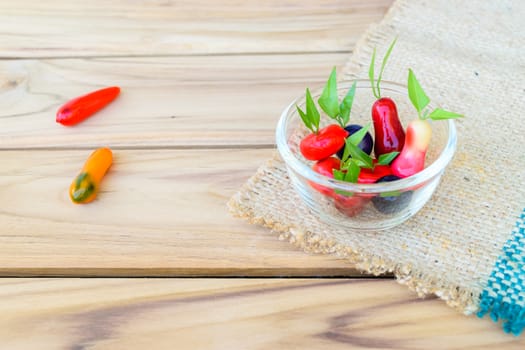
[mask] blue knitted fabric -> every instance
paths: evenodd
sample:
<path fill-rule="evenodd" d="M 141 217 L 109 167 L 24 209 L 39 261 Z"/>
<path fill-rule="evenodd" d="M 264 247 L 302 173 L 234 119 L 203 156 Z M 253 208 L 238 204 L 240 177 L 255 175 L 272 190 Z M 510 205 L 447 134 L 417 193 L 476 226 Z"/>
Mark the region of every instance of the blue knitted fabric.
<path fill-rule="evenodd" d="M 489 279 L 486 287 L 481 294 L 478 316 L 482 317 L 489 312 L 490 316 L 496 323 L 500 318 L 503 322 L 503 328 L 505 332 L 517 335 L 521 334 L 525 327 L 525 208 L 521 214 L 512 233 L 511 237 L 506 243 L 503 248 L 503 253 L 498 259 Z"/>

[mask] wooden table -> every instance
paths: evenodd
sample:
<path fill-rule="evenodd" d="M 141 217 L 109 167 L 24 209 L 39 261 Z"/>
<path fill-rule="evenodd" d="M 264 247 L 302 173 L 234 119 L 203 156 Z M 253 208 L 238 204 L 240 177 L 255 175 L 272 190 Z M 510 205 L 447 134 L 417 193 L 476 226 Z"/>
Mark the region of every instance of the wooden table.
<path fill-rule="evenodd" d="M 435 298 L 422 300 L 390 278 L 363 277 L 335 257 L 307 255 L 265 230 L 230 217 L 224 203 L 274 150 L 274 128 L 281 109 L 307 86 L 321 85 L 333 65 L 341 67 L 350 56 L 352 47 L 368 25 L 381 19 L 392 0 L 215 1 L 123 0 L 107 1 L 21 0 L 0 2 L 0 276 L 0 349 L 9 349 L 385 349 L 523 349 L 524 341 L 504 334 L 490 321 L 461 316 Z M 110 144 L 116 159 L 97 202 L 77 207 L 68 200 L 67 187 L 93 148 Z M 68 129 L 54 122 L 56 108 L 71 98 L 110 84 L 122 86 L 122 94 L 113 104 L 79 126 Z"/>

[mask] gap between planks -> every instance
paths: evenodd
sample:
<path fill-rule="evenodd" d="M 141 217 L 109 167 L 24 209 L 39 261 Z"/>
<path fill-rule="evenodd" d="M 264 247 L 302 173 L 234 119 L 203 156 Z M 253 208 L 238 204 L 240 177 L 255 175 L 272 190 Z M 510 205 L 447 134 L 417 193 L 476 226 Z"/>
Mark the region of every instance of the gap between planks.
<path fill-rule="evenodd" d="M 177 150 L 240 150 L 244 149 L 249 150 L 257 150 L 276 149 L 276 144 L 231 144 L 227 145 L 153 145 L 131 146 L 112 146 L 111 150 L 136 150 L 138 151 Z M 94 147 L 90 146 L 74 146 L 70 147 L 64 146 L 55 146 L 57 147 L 48 146 L 46 147 L 24 147 L 2 148 L 1 147 L 0 152 L 5 151 L 78 151 L 93 150 Z"/>
<path fill-rule="evenodd" d="M 322 268 L 274 268 L 270 269 L 266 268 L 253 268 L 243 269 L 219 268 L 215 269 L 205 268 L 182 269 L 170 268 L 128 268 L 124 269 L 120 268 L 79 268 L 69 267 L 67 268 L 16 268 L 4 269 L 0 268 L 0 279 L 5 278 L 119 278 L 223 278 L 227 279 L 232 278 L 238 278 L 277 279 L 281 278 L 296 279 L 394 279 L 393 274 L 378 275 L 378 276 L 362 273 L 351 268 L 334 268 L 330 269 Z"/>
<path fill-rule="evenodd" d="M 55 60 L 98 59 L 149 58 L 162 58 L 207 57 L 239 57 L 246 56 L 250 57 L 255 56 L 274 56 L 285 55 L 290 56 L 311 55 L 338 54 L 351 55 L 354 50 L 325 50 L 321 51 L 306 51 L 302 52 L 290 51 L 260 52 L 227 52 L 205 53 L 170 54 L 163 54 L 159 53 L 151 54 L 134 54 L 112 55 L 82 55 L 60 56 L 40 56 L 36 57 L 30 56 L 17 56 L 13 57 L 7 56 L 0 56 L 0 61 L 29 60 Z"/>

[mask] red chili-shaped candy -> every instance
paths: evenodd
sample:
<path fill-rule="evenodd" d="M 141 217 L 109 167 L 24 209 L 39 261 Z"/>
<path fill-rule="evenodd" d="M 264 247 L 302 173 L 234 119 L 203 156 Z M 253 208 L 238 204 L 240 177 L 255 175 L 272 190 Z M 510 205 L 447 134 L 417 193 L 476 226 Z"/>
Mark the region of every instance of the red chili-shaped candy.
<path fill-rule="evenodd" d="M 338 125 L 333 124 L 319 130 L 317 133 L 313 133 L 307 136 L 301 141 L 300 146 L 301 152 L 306 159 L 313 160 L 321 160 L 329 157 L 336 153 L 344 145 L 346 136 L 349 134 L 345 129 Z"/>
<path fill-rule="evenodd" d="M 334 157 L 330 157 L 323 160 L 319 161 L 313 165 L 312 169 L 316 172 L 327 177 L 333 178 L 333 170 L 340 170 L 340 160 Z M 311 186 L 318 191 L 328 196 L 332 196 L 334 194 L 334 190 L 331 189 L 313 182 L 309 182 Z"/>
<path fill-rule="evenodd" d="M 387 97 L 384 97 L 377 100 L 372 107 L 372 116 L 375 134 L 375 138 L 374 149 L 376 157 L 379 158 L 380 155 L 396 151 L 401 153 L 405 140 L 405 133 L 399 119 L 396 106 L 393 100 Z"/>
<path fill-rule="evenodd" d="M 392 168 L 388 165 L 375 165 L 373 169 L 363 168 L 361 170 L 358 177 L 358 183 L 363 184 L 372 184 L 377 182 L 381 178 L 388 175 L 392 175 Z M 374 160 L 374 163 L 377 163 L 377 160 Z"/>
<path fill-rule="evenodd" d="M 120 87 L 108 87 L 73 99 L 68 102 L 58 109 L 56 116 L 56 122 L 66 126 L 72 126 L 82 121 L 98 111 L 110 103 L 120 94 Z"/>
<path fill-rule="evenodd" d="M 337 210 L 343 214 L 349 217 L 353 217 L 361 213 L 366 205 L 371 199 L 356 194 L 352 196 L 346 196 L 338 194 L 335 194 L 334 199 L 334 205 Z"/>

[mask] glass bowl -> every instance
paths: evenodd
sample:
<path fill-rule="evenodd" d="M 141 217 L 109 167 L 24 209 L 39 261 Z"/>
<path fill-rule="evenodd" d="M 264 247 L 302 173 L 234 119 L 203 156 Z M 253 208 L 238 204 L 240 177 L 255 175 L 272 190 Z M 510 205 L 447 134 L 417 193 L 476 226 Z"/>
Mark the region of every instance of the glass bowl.
<path fill-rule="evenodd" d="M 432 130 L 432 136 L 425 160 L 425 169 L 415 175 L 395 181 L 371 184 L 356 184 L 336 180 L 313 171 L 312 166 L 315 162 L 305 159 L 300 152 L 299 147 L 300 142 L 310 131 L 304 125 L 296 109 L 296 104 L 305 111 L 305 96 L 294 100 L 283 112 L 276 128 L 276 140 L 278 151 L 285 162 L 292 185 L 304 202 L 320 220 L 355 231 L 377 231 L 391 228 L 402 223 L 418 212 L 432 196 L 446 167 L 453 157 L 457 142 L 456 129 L 453 120 L 435 121 L 429 120 Z M 368 80 L 357 80 L 356 91 L 349 124 L 358 124 L 362 126 L 372 122 L 371 108 L 375 100 Z M 390 97 L 395 101 L 400 119 L 405 129 L 409 122 L 417 118 L 417 112 L 411 104 L 407 92 L 407 87 L 401 84 L 385 81 L 381 81 L 381 93 L 383 97 Z M 353 81 L 338 82 L 338 90 L 340 101 L 354 82 Z M 321 127 L 336 123 L 319 109 L 321 116 Z M 312 91 L 312 96 L 316 104 L 322 90 Z M 369 131 L 375 139 L 372 125 Z M 431 103 L 430 108 L 436 107 Z"/>

